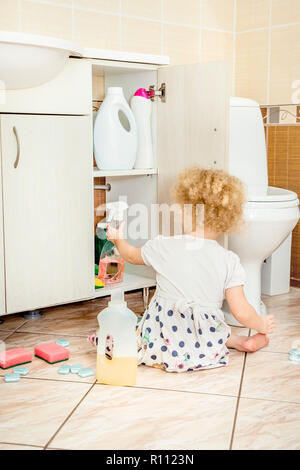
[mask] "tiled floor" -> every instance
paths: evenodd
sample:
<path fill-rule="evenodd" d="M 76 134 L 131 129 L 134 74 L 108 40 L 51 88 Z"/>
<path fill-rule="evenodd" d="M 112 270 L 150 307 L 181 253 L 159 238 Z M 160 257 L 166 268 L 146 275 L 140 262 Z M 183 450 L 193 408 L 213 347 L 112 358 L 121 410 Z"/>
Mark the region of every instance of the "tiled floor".
<path fill-rule="evenodd" d="M 103 386 L 95 383 L 95 377 L 81 379 L 75 375 L 60 376 L 57 372 L 58 365 L 50 365 L 36 358 L 31 362 L 29 375 L 16 384 L 5 384 L 3 378 L 5 371 L 0 370 L 0 450 L 21 449 L 35 450 L 50 449 L 283 449 L 300 449 L 300 365 L 289 362 L 288 351 L 300 341 L 300 289 L 293 288 L 289 295 L 264 298 L 268 311 L 274 313 L 277 319 L 278 329 L 271 339 L 270 345 L 262 351 L 254 354 L 247 354 L 231 351 L 229 367 L 182 374 L 169 374 L 159 370 L 139 366 L 137 385 L 133 388 Z M 0 341 L 6 342 L 6 347 L 22 346 L 31 349 L 36 344 L 64 337 L 70 340 L 71 363 L 79 363 L 95 369 L 96 357 L 95 352 L 86 341 L 86 335 L 97 328 L 96 314 L 107 304 L 106 298 L 93 301 L 46 309 L 42 320 L 26 321 L 21 316 L 9 316 L 0 327 Z M 140 316 L 143 311 L 141 292 L 127 295 L 128 306 Z M 249 334 L 248 330 L 236 328 L 235 333 Z"/>

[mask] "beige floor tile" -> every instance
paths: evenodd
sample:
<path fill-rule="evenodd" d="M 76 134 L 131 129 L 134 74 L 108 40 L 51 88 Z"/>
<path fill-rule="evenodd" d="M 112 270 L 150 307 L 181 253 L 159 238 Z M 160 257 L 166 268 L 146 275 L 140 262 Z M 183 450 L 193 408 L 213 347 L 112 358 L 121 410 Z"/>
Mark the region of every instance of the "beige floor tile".
<path fill-rule="evenodd" d="M 247 355 L 243 382 L 241 396 L 251 398 L 267 399 L 300 403 L 300 364 L 290 363 L 288 354 L 259 352 Z"/>
<path fill-rule="evenodd" d="M 293 348 L 300 348 L 300 322 L 297 324 L 289 323 L 285 325 L 282 324 L 278 324 L 275 333 L 269 336 L 270 341 L 269 345 L 262 350 L 264 352 L 275 352 L 288 353 Z M 255 332 L 252 332 L 251 335 L 255 334 Z"/>
<path fill-rule="evenodd" d="M 54 307 L 43 310 L 43 318 L 36 320 L 27 322 L 24 326 L 19 329 L 20 332 L 38 332 L 52 334 L 57 334 L 79 336 L 85 336 L 95 331 L 98 327 L 97 316 L 100 311 L 107 306 L 108 299 L 103 299 L 99 300 L 79 303 L 57 307 Z"/>
<path fill-rule="evenodd" d="M 4 338 L 8 338 L 12 333 L 13 335 L 13 332 L 5 331 L 0 331 L 0 341 L 4 341 L 6 339 Z"/>
<path fill-rule="evenodd" d="M 232 350 L 228 366 L 207 370 L 184 373 L 170 373 L 144 366 L 139 366 L 138 371 L 137 386 L 142 387 L 153 388 L 165 390 L 172 390 L 194 392 L 198 392 L 214 394 L 237 396 L 238 394 L 243 366 L 244 354 Z"/>
<path fill-rule="evenodd" d="M 0 317 L 5 322 L 0 324 L 0 331 L 14 331 L 22 325 L 26 323 L 25 319 L 19 315 L 7 315 L 9 316 Z"/>
<path fill-rule="evenodd" d="M 281 305 L 292 306 L 299 305 L 300 299 L 300 288 L 295 287 L 291 287 L 289 293 L 278 295 L 271 296 L 263 294 L 262 299 L 266 305 L 272 305 L 276 306 Z"/>
<path fill-rule="evenodd" d="M 55 381 L 41 380 L 22 378 L 20 382 L 16 383 L 4 383 L 4 379 L 0 377 L 0 441 L 8 443 L 20 443 L 41 446 L 45 445 L 58 428 L 91 387 L 91 384 L 71 383 Z M 78 437 L 82 433 L 78 431 Z"/>
<path fill-rule="evenodd" d="M 110 298 L 106 297 L 104 298 L 61 306 L 48 308 L 43 310 L 43 318 L 33 321 L 29 321 L 21 328 L 17 331 L 24 332 L 37 332 L 51 334 L 55 334 L 77 336 L 85 336 L 94 332 L 98 329 L 98 324 L 97 317 L 98 313 L 106 307 Z M 129 308 L 133 310 L 137 315 L 141 316 L 144 311 L 141 292 L 136 293 L 125 296 Z"/>
<path fill-rule="evenodd" d="M 292 288 L 290 293 L 282 295 L 274 296 L 268 296 L 264 295 L 262 299 L 264 302 L 267 309 L 267 314 L 274 314 L 278 324 L 282 324 L 286 325 L 288 323 L 300 324 L 300 288 Z"/>
<path fill-rule="evenodd" d="M 234 334 L 241 336 L 249 336 L 250 332 L 251 331 L 247 328 L 239 327 L 232 326 L 231 329 L 231 333 Z"/>
<path fill-rule="evenodd" d="M 270 345 L 263 350 L 266 351 L 271 351 L 287 353 L 294 347 L 300 347 L 300 289 L 292 288 L 290 293 L 288 294 L 277 296 L 263 296 L 263 300 L 267 308 L 268 314 L 273 314 L 276 320 L 277 326 L 275 333 L 270 336 Z"/>
<path fill-rule="evenodd" d="M 12 451 L 17 450 L 43 450 L 43 447 L 29 446 L 16 444 L 12 444 L 0 443 L 0 451 L 8 450 Z"/>
<path fill-rule="evenodd" d="M 64 338 L 69 340 L 70 344 L 68 348 L 70 351 L 70 359 L 65 362 L 51 365 L 36 357 L 33 357 L 32 363 L 28 364 L 29 370 L 28 378 L 37 378 L 68 381 L 92 383 L 95 382 L 96 377 L 95 375 L 87 378 L 82 378 L 75 374 L 62 375 L 58 373 L 58 368 L 63 364 L 67 364 L 71 365 L 80 363 L 86 368 L 93 368 L 96 374 L 96 350 L 87 342 L 85 337 L 76 337 L 64 336 Z M 8 350 L 14 347 L 23 347 L 32 351 L 33 352 L 36 345 L 49 342 L 53 342 L 59 338 L 58 336 L 41 334 L 23 333 L 13 333 L 5 343 Z M 8 372 L 0 369 L 0 375 L 3 375 Z"/>
<path fill-rule="evenodd" d="M 300 450 L 300 409 L 298 405 L 291 404 L 287 403 L 248 399 L 241 399 L 239 405 L 237 420 L 233 443 L 233 449 L 248 450 Z"/>
<path fill-rule="evenodd" d="M 113 387 L 96 385 L 56 436 L 50 444 L 50 448 L 85 449 L 179 449 L 227 449 L 229 445 L 233 422 L 233 418 L 236 405 L 236 398 L 166 391 Z"/>

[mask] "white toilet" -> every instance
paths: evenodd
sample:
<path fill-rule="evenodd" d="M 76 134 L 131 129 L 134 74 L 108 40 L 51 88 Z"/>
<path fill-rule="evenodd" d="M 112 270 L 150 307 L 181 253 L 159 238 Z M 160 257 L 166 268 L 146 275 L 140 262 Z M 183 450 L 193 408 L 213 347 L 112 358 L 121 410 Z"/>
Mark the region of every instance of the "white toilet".
<path fill-rule="evenodd" d="M 246 279 L 245 292 L 248 300 L 259 314 L 265 314 L 266 310 L 261 301 L 261 269 L 263 261 L 282 243 L 294 228 L 299 219 L 299 201 L 296 193 L 280 188 L 268 187 L 267 156 L 263 121 L 259 104 L 254 101 L 243 98 L 230 98 L 230 132 L 229 155 L 229 173 L 238 177 L 246 184 L 248 192 L 248 201 L 245 206 L 244 211 L 245 226 L 239 234 L 230 235 L 228 248 L 238 254 L 246 272 Z M 229 312 L 225 302 L 224 309 L 226 320 L 231 325 L 240 325 Z"/>

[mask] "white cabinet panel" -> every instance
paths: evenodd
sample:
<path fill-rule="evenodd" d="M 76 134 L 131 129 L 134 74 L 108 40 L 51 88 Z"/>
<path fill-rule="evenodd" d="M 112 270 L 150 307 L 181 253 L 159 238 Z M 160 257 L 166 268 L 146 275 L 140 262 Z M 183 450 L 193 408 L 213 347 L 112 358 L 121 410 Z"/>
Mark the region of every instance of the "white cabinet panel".
<path fill-rule="evenodd" d="M 0 113 L 27 113 L 32 114 L 36 113 L 43 114 L 55 114 L 86 115 L 91 112 L 92 94 L 92 83 L 91 62 L 88 60 L 72 58 L 68 60 L 64 68 L 55 78 L 44 84 L 32 88 L 12 90 L 6 90 L 4 94 L 4 100 L 0 100 Z"/>
<path fill-rule="evenodd" d="M 5 289 L 4 266 L 4 248 L 3 229 L 3 225 L 2 192 L 2 180 L 1 157 L 1 145 L 0 148 L 0 315 L 6 314 L 5 313 Z"/>
<path fill-rule="evenodd" d="M 227 164 L 228 134 L 229 94 L 228 66 L 225 62 L 192 64 L 191 65 L 160 68 L 158 72 L 158 86 L 166 82 L 166 103 L 158 102 L 158 146 L 157 150 L 158 156 L 158 173 L 159 177 L 158 192 L 159 203 L 170 201 L 170 191 L 178 174 L 183 168 L 193 165 L 225 169 Z"/>
<path fill-rule="evenodd" d="M 93 268 L 93 211 L 92 142 L 90 117 L 14 115 L 2 115 L 1 123 L 5 255 L 7 314 L 92 297 L 94 291 Z M 14 126 L 17 132 L 20 144 L 20 159 L 16 169 L 17 140 L 13 132 Z"/>

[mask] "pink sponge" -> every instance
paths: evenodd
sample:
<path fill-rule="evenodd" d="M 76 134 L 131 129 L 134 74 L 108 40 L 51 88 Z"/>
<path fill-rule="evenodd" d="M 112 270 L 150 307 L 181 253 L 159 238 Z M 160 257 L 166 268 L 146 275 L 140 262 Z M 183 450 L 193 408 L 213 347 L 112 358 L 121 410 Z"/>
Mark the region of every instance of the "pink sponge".
<path fill-rule="evenodd" d="M 24 364 L 32 361 L 32 353 L 29 351 L 25 349 L 21 348 L 16 348 L 14 349 L 8 350 L 0 352 L 0 366 L 2 369 L 6 369 L 14 366 Z"/>
<path fill-rule="evenodd" d="M 54 343 L 47 343 L 38 345 L 34 347 L 34 355 L 46 361 L 51 364 L 63 361 L 68 360 L 70 354 L 69 350 L 53 342 Z"/>

